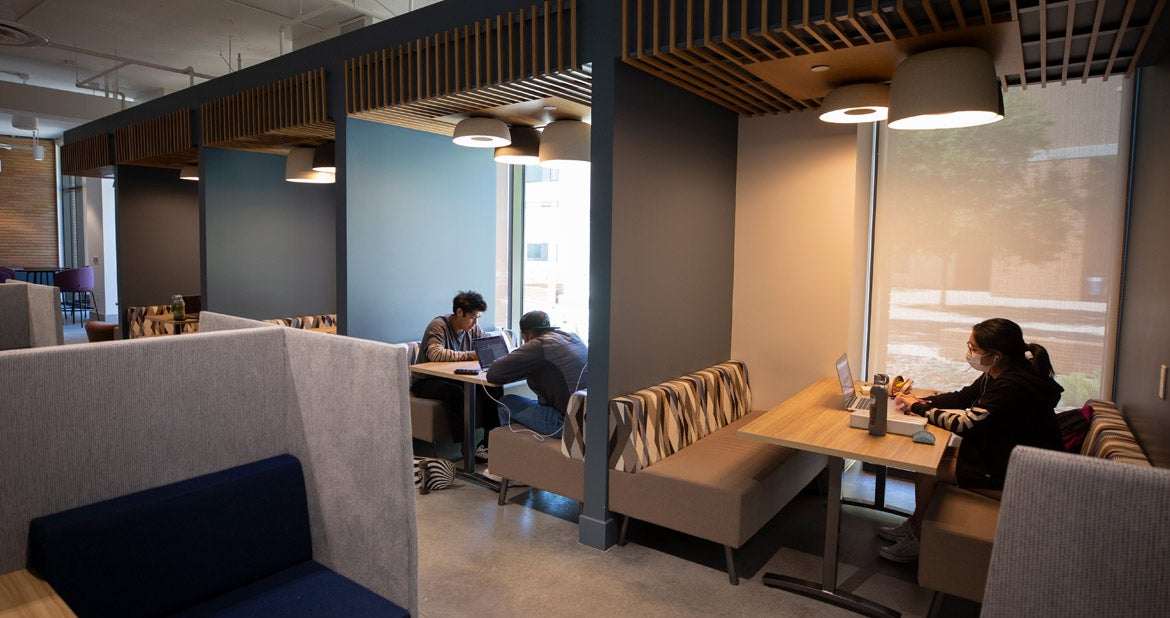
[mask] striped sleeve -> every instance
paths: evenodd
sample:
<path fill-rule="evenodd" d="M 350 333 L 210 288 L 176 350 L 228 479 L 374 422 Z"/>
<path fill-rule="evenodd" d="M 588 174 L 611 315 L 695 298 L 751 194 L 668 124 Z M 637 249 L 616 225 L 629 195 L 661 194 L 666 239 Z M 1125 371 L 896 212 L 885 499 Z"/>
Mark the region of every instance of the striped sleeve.
<path fill-rule="evenodd" d="M 962 434 L 989 417 L 990 413 L 984 408 L 976 406 L 969 410 L 930 408 L 926 410 L 925 415 L 929 422 L 957 434 Z"/>

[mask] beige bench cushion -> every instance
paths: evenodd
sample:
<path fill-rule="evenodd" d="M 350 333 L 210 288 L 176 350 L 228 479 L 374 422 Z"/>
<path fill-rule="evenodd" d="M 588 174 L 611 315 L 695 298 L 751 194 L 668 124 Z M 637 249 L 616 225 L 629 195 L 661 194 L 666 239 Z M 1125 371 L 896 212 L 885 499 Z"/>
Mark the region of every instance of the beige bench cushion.
<path fill-rule="evenodd" d="M 982 601 L 996 528 L 1000 504 L 998 500 L 947 484 L 939 484 L 926 511 L 922 526 L 921 551 L 919 558 L 918 578 L 920 586 L 978 602 Z"/>

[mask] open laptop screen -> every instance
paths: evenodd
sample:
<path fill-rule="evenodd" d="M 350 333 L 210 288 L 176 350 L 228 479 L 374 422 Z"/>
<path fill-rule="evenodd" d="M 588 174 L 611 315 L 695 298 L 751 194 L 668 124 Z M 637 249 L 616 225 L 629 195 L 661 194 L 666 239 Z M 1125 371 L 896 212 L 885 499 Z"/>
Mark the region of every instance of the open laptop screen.
<path fill-rule="evenodd" d="M 473 339 L 473 345 L 476 352 L 481 369 L 486 370 L 494 360 L 507 354 L 508 350 L 507 346 L 502 336 L 499 335 Z"/>
<path fill-rule="evenodd" d="M 839 379 L 842 395 L 847 403 L 854 395 L 854 386 L 848 361 L 846 354 L 842 354 L 840 358 L 836 361 L 836 369 Z"/>

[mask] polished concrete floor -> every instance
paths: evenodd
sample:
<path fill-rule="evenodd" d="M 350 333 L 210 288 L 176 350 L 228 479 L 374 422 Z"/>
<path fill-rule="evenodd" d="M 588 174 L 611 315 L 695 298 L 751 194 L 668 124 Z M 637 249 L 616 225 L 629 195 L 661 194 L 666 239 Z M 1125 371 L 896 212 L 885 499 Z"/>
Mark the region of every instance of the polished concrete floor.
<path fill-rule="evenodd" d="M 577 503 L 539 490 L 512 489 L 507 505 L 498 508 L 495 493 L 460 479 L 455 487 L 418 496 L 420 611 L 424 618 L 459 616 L 626 616 L 642 618 L 661 616 L 855 616 L 850 612 L 815 600 L 762 585 L 761 576 L 768 571 L 814 580 L 820 579 L 826 497 L 812 488 L 799 496 L 737 553 L 741 584 L 732 587 L 723 569 L 723 548 L 712 543 L 639 522 L 630 524 L 630 544 L 602 552 L 577 543 Z M 931 592 L 916 586 L 916 565 L 892 564 L 876 556 L 881 543 L 873 528 L 901 521 L 901 517 L 873 509 L 845 506 L 840 543 L 839 588 L 894 608 L 906 616 L 924 616 L 931 603 Z M 872 498 L 873 477 L 856 468 L 846 472 L 845 492 L 848 497 Z M 907 482 L 892 480 L 886 502 L 903 509 L 913 504 L 912 488 Z M 952 600 L 945 615 L 977 615 L 977 606 L 964 607 L 962 600 Z"/>

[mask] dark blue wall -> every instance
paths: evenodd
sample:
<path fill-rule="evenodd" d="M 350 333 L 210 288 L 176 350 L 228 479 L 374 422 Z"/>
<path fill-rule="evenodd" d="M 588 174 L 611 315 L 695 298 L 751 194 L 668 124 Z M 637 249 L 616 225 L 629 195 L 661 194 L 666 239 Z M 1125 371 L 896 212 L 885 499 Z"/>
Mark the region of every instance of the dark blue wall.
<path fill-rule="evenodd" d="M 119 311 L 124 321 L 127 307 L 169 304 L 171 296 L 176 293 L 195 295 L 200 293 L 199 183 L 178 179 L 178 170 L 124 165 L 116 169 L 116 228 Z"/>
<path fill-rule="evenodd" d="M 214 311 L 258 319 L 329 313 L 336 313 L 336 259 L 334 185 L 315 185 L 292 183 L 284 181 L 285 156 L 204 147 L 200 181 L 203 186 L 206 294 L 203 307 Z"/>
<path fill-rule="evenodd" d="M 480 323 L 492 324 L 495 308 L 492 304 L 495 264 L 496 169 L 491 150 L 456 147 L 449 137 L 349 118 L 346 130 L 345 177 L 347 234 L 346 258 L 348 267 L 347 335 L 388 342 L 418 340 L 430 318 L 450 312 L 452 298 L 459 290 L 474 289 L 484 295 L 490 306 Z"/>

